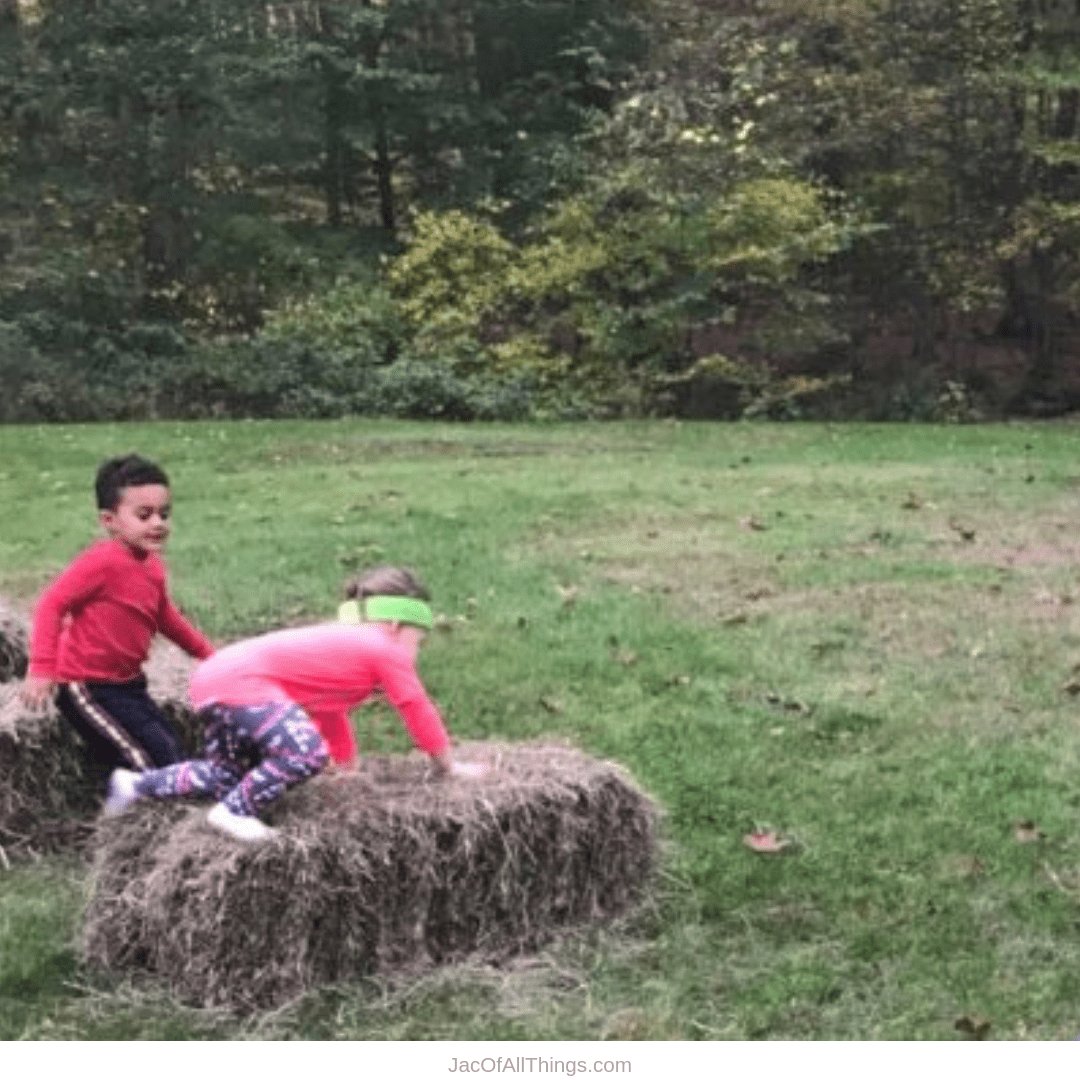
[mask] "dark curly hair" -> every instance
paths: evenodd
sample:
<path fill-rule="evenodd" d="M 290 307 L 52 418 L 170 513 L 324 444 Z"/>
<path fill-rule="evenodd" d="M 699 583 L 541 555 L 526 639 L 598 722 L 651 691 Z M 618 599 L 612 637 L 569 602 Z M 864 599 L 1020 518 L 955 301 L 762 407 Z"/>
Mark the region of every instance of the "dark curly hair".
<path fill-rule="evenodd" d="M 124 488 L 148 485 L 158 485 L 169 486 L 168 477 L 158 465 L 136 454 L 130 454 L 107 459 L 99 467 L 95 482 L 97 505 L 99 510 L 115 511 L 119 506 Z"/>

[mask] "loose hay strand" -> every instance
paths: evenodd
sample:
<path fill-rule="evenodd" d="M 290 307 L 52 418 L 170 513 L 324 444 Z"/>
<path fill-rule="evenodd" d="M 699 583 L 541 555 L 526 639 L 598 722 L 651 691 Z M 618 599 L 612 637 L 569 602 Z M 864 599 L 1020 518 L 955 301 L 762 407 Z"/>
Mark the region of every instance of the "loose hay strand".
<path fill-rule="evenodd" d="M 532 951 L 561 929 L 618 916 L 640 899 L 655 867 L 659 809 L 619 768 L 566 746 L 473 744 L 461 753 L 499 763 L 482 781 L 433 780 L 423 756 L 371 758 L 357 772 L 325 774 L 291 791 L 275 808 L 279 841 L 248 848 L 208 829 L 202 808 L 176 803 L 139 803 L 126 814 L 99 822 L 82 938 L 85 959 L 115 970 L 147 969 L 166 981 L 184 1002 L 250 1011 L 279 1005 L 316 986 L 379 971 L 421 970 L 469 956 L 505 957 Z"/>

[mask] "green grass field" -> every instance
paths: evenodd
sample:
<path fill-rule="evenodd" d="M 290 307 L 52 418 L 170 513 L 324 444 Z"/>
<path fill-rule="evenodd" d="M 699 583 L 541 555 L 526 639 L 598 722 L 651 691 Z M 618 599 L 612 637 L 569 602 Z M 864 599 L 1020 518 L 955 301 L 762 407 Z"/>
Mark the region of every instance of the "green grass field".
<path fill-rule="evenodd" d="M 0 872 L 0 1038 L 637 1039 L 956 1039 L 987 1020 L 989 1039 L 1071 1039 L 1080 1032 L 1080 736 L 1074 667 L 1080 659 L 1080 427 L 1062 424 L 955 427 L 633 423 L 585 426 L 454 426 L 351 421 L 0 428 L 0 595 L 25 603 L 93 535 L 92 474 L 101 457 L 133 449 L 160 460 L 172 476 L 177 514 L 169 554 L 174 596 L 206 631 L 221 640 L 331 614 L 350 571 L 385 560 L 419 569 L 450 629 L 432 636 L 420 668 L 454 735 L 467 739 L 569 737 L 591 753 L 620 761 L 664 804 L 670 849 L 653 900 L 625 926 L 592 929 L 501 971 L 478 966 L 442 970 L 410 985 L 377 978 L 316 992 L 271 1015 L 239 1019 L 182 1008 L 158 989 L 82 968 L 73 947 L 85 868 L 74 858 L 48 857 Z M 356 727 L 365 750 L 405 750 L 408 742 L 394 723 L 359 712 Z M 753 829 L 777 829 L 795 845 L 781 857 L 751 853 L 741 839 Z"/>

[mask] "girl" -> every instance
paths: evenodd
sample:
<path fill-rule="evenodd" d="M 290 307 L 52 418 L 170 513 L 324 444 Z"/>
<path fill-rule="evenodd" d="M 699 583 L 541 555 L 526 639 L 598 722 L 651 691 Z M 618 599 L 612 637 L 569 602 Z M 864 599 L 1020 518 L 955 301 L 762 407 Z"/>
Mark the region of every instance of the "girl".
<path fill-rule="evenodd" d="M 188 795 L 211 795 L 220 800 L 209 812 L 208 823 L 240 840 L 258 841 L 275 835 L 256 815 L 291 787 L 325 768 L 331 757 L 340 764 L 351 765 L 357 757 L 348 712 L 380 689 L 408 728 L 416 745 L 432 757 L 438 773 L 474 778 L 483 774 L 483 767 L 454 762 L 444 724 L 415 673 L 416 652 L 434 623 L 425 586 L 407 570 L 382 566 L 365 574 L 350 587 L 351 605 L 343 605 L 338 623 L 278 631 L 227 646 L 198 667 L 191 678 L 190 696 L 195 709 L 206 717 L 205 757 L 139 773 L 118 769 L 113 772 L 104 813 L 117 814 L 142 797 L 164 799 Z"/>

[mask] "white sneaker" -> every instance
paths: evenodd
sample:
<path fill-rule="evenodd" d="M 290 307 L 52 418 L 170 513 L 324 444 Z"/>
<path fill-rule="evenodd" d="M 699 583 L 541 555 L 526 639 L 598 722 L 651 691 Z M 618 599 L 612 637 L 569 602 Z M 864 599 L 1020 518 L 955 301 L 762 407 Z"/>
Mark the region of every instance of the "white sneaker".
<path fill-rule="evenodd" d="M 207 819 L 212 826 L 236 839 L 247 842 L 258 842 L 272 839 L 277 836 L 277 832 L 266 825 L 256 817 L 252 816 L 235 814 L 222 803 L 218 803 L 209 811 Z"/>
<path fill-rule="evenodd" d="M 138 793 L 135 786 L 140 774 L 123 768 L 117 768 L 112 773 L 109 780 L 107 797 L 103 805 L 102 811 L 105 816 L 114 816 L 123 812 L 141 797 Z"/>

